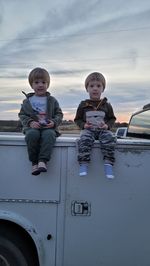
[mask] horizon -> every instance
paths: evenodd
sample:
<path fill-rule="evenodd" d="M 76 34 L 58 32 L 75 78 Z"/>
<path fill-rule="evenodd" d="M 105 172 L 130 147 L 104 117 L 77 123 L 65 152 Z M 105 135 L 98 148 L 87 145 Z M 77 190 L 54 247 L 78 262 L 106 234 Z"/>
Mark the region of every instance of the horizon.
<path fill-rule="evenodd" d="M 45 0 L 44 4 L 39 0 L 27 0 L 23 2 L 19 0 L 13 1 L 0 1 L 0 53 L 1 59 L 0 66 L 1 70 L 0 77 L 0 91 L 1 95 L 0 104 L 0 119 L 18 119 L 18 115 L 24 96 L 21 91 L 28 93 L 32 91 L 28 83 L 28 75 L 31 70 L 38 66 L 47 69 L 50 74 L 51 82 L 48 91 L 57 99 L 64 114 L 64 119 L 73 120 L 78 106 L 80 102 L 88 97 L 85 89 L 84 82 L 88 74 L 95 71 L 101 72 L 106 77 L 106 88 L 101 97 L 107 97 L 113 108 L 118 122 L 128 122 L 132 114 L 140 109 L 149 102 L 149 95 L 150 79 L 149 70 L 150 64 L 149 60 L 150 56 L 150 52 L 149 48 L 150 42 L 150 2 L 135 0 L 130 1 L 112 0 L 111 5 L 106 1 L 90 0 L 85 1 L 75 0 L 58 0 L 54 1 Z"/>

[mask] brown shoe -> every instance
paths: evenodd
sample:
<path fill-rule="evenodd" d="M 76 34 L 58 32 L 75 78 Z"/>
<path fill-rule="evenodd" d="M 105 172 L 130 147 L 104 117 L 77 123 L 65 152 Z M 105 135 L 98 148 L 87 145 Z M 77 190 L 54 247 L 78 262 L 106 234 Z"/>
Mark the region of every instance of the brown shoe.
<path fill-rule="evenodd" d="M 38 164 L 38 171 L 41 172 L 47 172 L 47 167 L 45 162 L 40 161 Z"/>
<path fill-rule="evenodd" d="M 39 168 L 38 170 L 38 165 L 36 164 L 32 166 L 32 175 L 39 175 L 40 173 Z"/>

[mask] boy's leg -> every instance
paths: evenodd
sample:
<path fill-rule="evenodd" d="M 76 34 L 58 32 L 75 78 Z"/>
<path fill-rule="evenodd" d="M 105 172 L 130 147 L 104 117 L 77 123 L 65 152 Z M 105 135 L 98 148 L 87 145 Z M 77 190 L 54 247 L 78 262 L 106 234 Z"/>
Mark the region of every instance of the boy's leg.
<path fill-rule="evenodd" d="M 32 163 L 32 175 L 39 175 L 40 173 L 38 169 L 38 161 L 39 147 L 40 131 L 41 130 L 35 129 L 30 128 L 26 130 L 25 135 L 25 140 L 27 144 L 27 147 L 29 159 Z"/>
<path fill-rule="evenodd" d="M 40 130 L 31 128 L 30 128 L 26 130 L 25 135 L 25 140 L 27 144 L 27 147 L 29 159 L 33 164 L 34 165 L 38 163 L 39 146 L 40 142 L 39 143 L 40 137 Z"/>
<path fill-rule="evenodd" d="M 86 175 L 87 173 L 88 164 L 90 161 L 91 150 L 93 146 L 95 140 L 93 131 L 87 130 L 86 129 L 82 131 L 80 138 L 78 142 L 78 160 L 80 165 L 79 174 L 81 176 Z"/>
<path fill-rule="evenodd" d="M 106 131 L 104 130 L 100 132 L 99 139 L 101 146 L 101 150 L 103 155 L 104 163 L 104 167 L 105 173 L 108 178 L 114 178 L 113 169 L 112 167 L 115 161 L 115 154 L 116 138 L 111 131 Z"/>
<path fill-rule="evenodd" d="M 105 130 L 104 130 L 100 132 L 99 136 L 99 140 L 101 145 L 101 149 L 103 156 L 104 161 L 113 165 L 115 161 L 115 150 L 116 142 L 116 138 L 111 131 Z"/>
<path fill-rule="evenodd" d="M 50 160 L 54 144 L 55 144 L 56 140 L 56 133 L 54 129 L 42 129 L 41 132 L 40 146 L 39 157 L 39 162 L 43 162 L 45 163 Z"/>

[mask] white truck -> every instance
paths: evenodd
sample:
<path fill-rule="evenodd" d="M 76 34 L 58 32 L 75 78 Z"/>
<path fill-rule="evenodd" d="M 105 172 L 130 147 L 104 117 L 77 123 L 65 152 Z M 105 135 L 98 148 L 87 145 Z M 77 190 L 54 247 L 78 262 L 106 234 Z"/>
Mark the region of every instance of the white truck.
<path fill-rule="evenodd" d="M 129 128 L 126 127 L 118 127 L 115 133 L 115 136 L 118 138 L 125 138 L 127 133 L 127 129 Z"/>
<path fill-rule="evenodd" d="M 54 148 L 52 159 L 48 165 L 48 172 L 37 176 L 30 175 L 30 164 L 28 160 L 26 145 L 23 135 L 7 134 L 0 135 L 0 266 L 150 266 L 150 107 L 148 107 L 132 116 L 129 125 L 126 139 L 118 139 L 116 149 L 116 162 L 114 168 L 115 178 L 112 180 L 106 179 L 103 168 L 103 162 L 99 144 L 95 142 L 92 154 L 92 159 L 89 169 L 89 174 L 85 177 L 78 176 L 78 167 L 76 147 L 76 143 L 77 137 L 59 137 Z"/>

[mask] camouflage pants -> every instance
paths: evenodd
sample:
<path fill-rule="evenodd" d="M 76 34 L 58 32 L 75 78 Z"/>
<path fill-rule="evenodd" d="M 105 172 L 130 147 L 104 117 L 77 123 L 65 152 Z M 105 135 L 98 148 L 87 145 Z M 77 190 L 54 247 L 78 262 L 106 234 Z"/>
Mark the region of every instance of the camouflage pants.
<path fill-rule="evenodd" d="M 79 138 L 78 145 L 78 159 L 79 163 L 84 162 L 90 162 L 90 157 L 92 148 L 95 140 L 99 140 L 100 144 L 101 151 L 103 155 L 103 159 L 108 163 L 109 163 L 113 164 L 115 160 L 114 153 L 115 152 L 116 138 L 111 131 L 107 130 L 90 130 L 84 129 L 81 133 L 80 140 Z"/>

